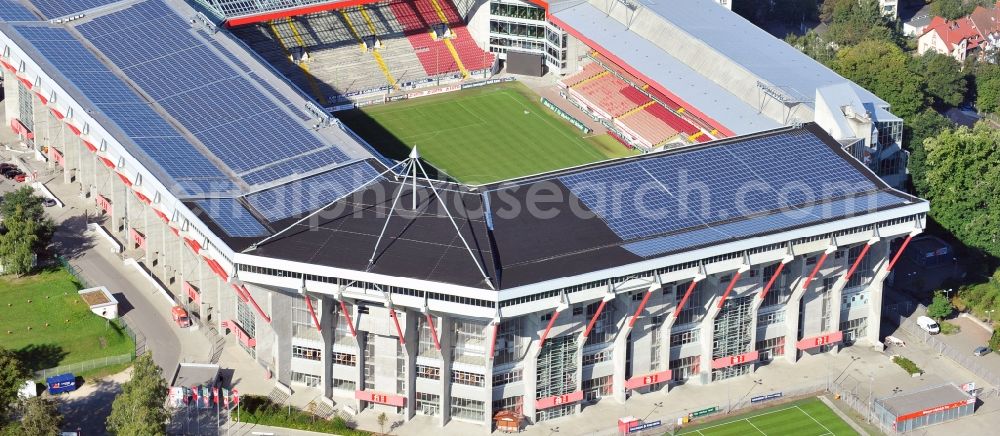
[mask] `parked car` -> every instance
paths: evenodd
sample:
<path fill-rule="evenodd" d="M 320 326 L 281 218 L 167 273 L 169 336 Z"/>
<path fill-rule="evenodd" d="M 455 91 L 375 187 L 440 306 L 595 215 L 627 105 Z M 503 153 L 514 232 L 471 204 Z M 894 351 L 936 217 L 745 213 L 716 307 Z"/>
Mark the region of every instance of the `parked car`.
<path fill-rule="evenodd" d="M 46 197 L 42 199 L 42 205 L 46 207 L 52 207 L 57 205 L 57 201 L 51 198 Z"/>
<path fill-rule="evenodd" d="M 940 332 L 940 327 L 937 322 L 929 317 L 925 316 L 919 316 L 916 322 L 918 326 L 927 332 L 931 334 L 936 334 Z"/>
<path fill-rule="evenodd" d="M 3 170 L 9 168 L 17 168 L 16 165 L 9 163 L 0 163 L 0 170 Z"/>
<path fill-rule="evenodd" d="M 173 306 L 171 312 L 173 321 L 180 327 L 183 328 L 189 327 L 191 324 L 190 318 L 188 317 L 188 313 L 183 307 L 179 306 Z"/>
<path fill-rule="evenodd" d="M 989 348 L 985 346 L 980 346 L 975 349 L 973 354 L 976 356 L 983 356 L 992 352 L 993 351 Z"/>
<path fill-rule="evenodd" d="M 17 174 L 24 174 L 18 168 L 12 167 L 11 167 L 0 170 L 0 174 L 2 174 L 5 178 L 10 179 L 14 178 Z"/>
<path fill-rule="evenodd" d="M 21 174 L 17 174 L 14 178 L 15 181 L 19 183 L 22 183 L 26 181 L 27 177 L 27 175 L 22 173 Z"/>

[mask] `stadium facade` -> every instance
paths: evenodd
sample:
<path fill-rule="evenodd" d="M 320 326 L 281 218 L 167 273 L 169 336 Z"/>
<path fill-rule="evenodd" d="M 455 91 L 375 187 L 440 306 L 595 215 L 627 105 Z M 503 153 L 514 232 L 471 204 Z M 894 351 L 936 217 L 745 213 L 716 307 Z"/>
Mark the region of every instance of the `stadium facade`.
<path fill-rule="evenodd" d="M 488 185 L 474 186 L 420 179 L 420 160 L 387 161 L 217 23 L 199 12 L 210 6 L 252 3 L 203 0 L 196 9 L 180 0 L 1 1 L 0 12 L 6 122 L 38 156 L 63 171 L 65 183 L 76 183 L 104 218 L 103 226 L 188 308 L 197 324 L 244 348 L 278 384 L 319 392 L 331 404 L 401 413 L 406 419 L 421 414 L 490 425 L 496 411 L 517 410 L 534 422 L 580 413 L 584 405 L 603 398 L 624 402 L 628 395 L 667 390 L 676 383 L 704 384 L 749 373 L 768 362 L 787 362 L 857 343 L 877 346 L 883 282 L 911 238 L 924 227 L 927 203 L 891 188 L 842 138 L 852 134 L 877 143 L 864 129 L 891 115 L 883 101 L 824 69 L 812 74 L 815 99 L 795 100 L 758 79 L 766 73 L 727 55 L 725 44 L 700 43 L 699 57 L 724 63 L 701 69 L 734 70 L 731 86 L 752 86 L 739 95 L 691 69 L 698 63 L 677 56 L 677 68 L 653 77 L 658 67 L 628 57 L 656 47 L 607 48 L 646 29 L 668 29 L 670 11 L 642 5 L 631 28 L 614 27 L 615 13 L 586 25 L 592 3 L 576 2 L 561 11 L 545 10 L 553 23 L 632 70 L 626 72 L 675 97 L 715 129 L 721 139 Z M 741 96 L 757 92 L 782 101 L 779 110 L 809 115 L 777 122 L 767 108 L 752 112 Z M 690 15 L 683 22 L 735 23 L 727 11 L 706 0 L 704 16 Z M 705 36 L 687 28 L 689 42 Z M 304 0 L 297 7 L 329 6 Z"/>

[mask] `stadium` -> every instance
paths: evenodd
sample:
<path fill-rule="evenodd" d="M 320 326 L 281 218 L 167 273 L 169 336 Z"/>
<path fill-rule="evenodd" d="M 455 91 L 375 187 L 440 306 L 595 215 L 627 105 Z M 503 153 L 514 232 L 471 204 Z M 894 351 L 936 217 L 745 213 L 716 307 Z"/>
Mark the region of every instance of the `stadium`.
<path fill-rule="evenodd" d="M 610 1 L 299 0 L 272 2 L 229 0 L 0 0 L 0 37 L 6 121 L 25 146 L 91 199 L 104 227 L 189 310 L 196 325 L 245 351 L 277 387 L 315 393 L 329 409 L 379 412 L 481 424 L 488 432 L 497 413 L 509 410 L 533 423 L 584 413 L 586 405 L 742 376 L 765 364 L 788 364 L 857 343 L 878 347 L 883 283 L 911 238 L 924 228 L 927 202 L 894 189 L 906 180 L 901 121 L 883 100 L 810 59 L 710 0 Z"/>

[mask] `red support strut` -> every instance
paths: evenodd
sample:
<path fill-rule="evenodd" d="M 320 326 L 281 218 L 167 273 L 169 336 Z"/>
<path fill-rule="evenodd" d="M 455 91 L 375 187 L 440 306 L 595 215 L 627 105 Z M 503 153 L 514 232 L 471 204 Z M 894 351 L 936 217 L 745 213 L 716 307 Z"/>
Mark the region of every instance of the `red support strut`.
<path fill-rule="evenodd" d="M 405 344 L 403 333 L 400 326 L 397 315 L 395 313 L 395 309 L 389 308 L 390 312 L 390 316 L 394 322 L 395 328 L 398 334 L 400 344 Z"/>
<path fill-rule="evenodd" d="M 489 359 L 493 359 L 495 355 L 495 347 L 498 334 L 499 326 L 499 322 L 495 322 L 493 326 L 492 336 L 491 341 Z"/>
<path fill-rule="evenodd" d="M 718 304 L 718 308 L 721 309 L 728 296 L 731 292 L 741 275 L 741 271 L 737 271 L 732 278 L 730 282 L 720 300 Z"/>
<path fill-rule="evenodd" d="M 341 312 L 344 316 L 346 320 L 350 330 L 353 337 L 357 337 L 356 331 L 353 325 L 353 322 L 347 309 L 346 305 L 343 300 L 340 300 L 339 303 L 341 310 Z"/>
<path fill-rule="evenodd" d="M 904 241 L 899 249 L 887 267 L 886 272 L 891 271 L 895 264 L 901 256 L 913 237 L 911 233 Z"/>
<path fill-rule="evenodd" d="M 543 346 L 546 339 L 550 331 L 560 314 L 560 310 L 556 309 L 553 313 L 551 318 L 545 330 L 540 339 L 539 344 L 539 349 Z"/>
<path fill-rule="evenodd" d="M 786 264 L 787 263 L 783 262 L 778 265 L 773 275 L 766 285 L 762 291 L 760 295 L 761 300 L 763 300 L 778 278 L 781 274 L 783 269 Z"/>
<path fill-rule="evenodd" d="M 240 291 L 252 305 L 256 311 L 267 323 L 271 323 L 271 319 L 261 308 L 252 296 L 248 289 L 244 287 L 240 286 L 239 289 Z"/>
<path fill-rule="evenodd" d="M 652 294 L 652 291 L 647 291 L 646 294 L 641 301 L 640 304 L 630 320 L 628 326 L 632 328 L 641 313 L 644 309 L 649 299 Z"/>
<path fill-rule="evenodd" d="M 589 337 L 589 334 L 595 325 L 597 320 L 601 314 L 608 300 L 602 300 L 590 322 L 588 324 L 583 335 L 584 339 L 585 338 Z"/>
<path fill-rule="evenodd" d="M 304 294 L 304 298 L 313 321 L 318 331 L 322 332 L 321 326 L 319 321 L 314 310 L 314 308 L 311 302 L 311 298 L 307 295 Z"/>
<path fill-rule="evenodd" d="M 696 286 L 698 281 L 696 280 L 692 280 L 681 301 L 678 305 L 674 312 L 675 319 L 677 318 L 685 305 Z"/>
<path fill-rule="evenodd" d="M 433 322 L 433 317 L 429 313 L 425 314 L 432 336 L 434 344 L 437 350 L 440 352 L 441 348 L 435 326 Z"/>
<path fill-rule="evenodd" d="M 866 244 L 863 248 L 858 257 L 852 265 L 844 277 L 844 281 L 848 282 L 860 264 L 869 250 L 872 244 Z"/>
<path fill-rule="evenodd" d="M 803 290 L 807 291 L 809 286 L 811 282 L 822 266 L 827 258 L 829 253 L 825 251 L 824 252 L 812 270 L 803 283 Z"/>

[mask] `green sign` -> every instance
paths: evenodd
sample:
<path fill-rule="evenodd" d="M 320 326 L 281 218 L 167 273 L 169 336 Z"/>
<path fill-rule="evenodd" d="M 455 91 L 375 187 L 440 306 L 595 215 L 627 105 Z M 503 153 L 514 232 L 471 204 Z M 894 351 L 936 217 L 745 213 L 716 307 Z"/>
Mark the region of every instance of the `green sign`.
<path fill-rule="evenodd" d="M 718 411 L 718 407 L 713 406 L 713 407 L 708 408 L 696 411 L 691 413 L 689 417 L 694 418 L 705 416 L 710 414 L 715 413 Z"/>

